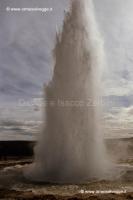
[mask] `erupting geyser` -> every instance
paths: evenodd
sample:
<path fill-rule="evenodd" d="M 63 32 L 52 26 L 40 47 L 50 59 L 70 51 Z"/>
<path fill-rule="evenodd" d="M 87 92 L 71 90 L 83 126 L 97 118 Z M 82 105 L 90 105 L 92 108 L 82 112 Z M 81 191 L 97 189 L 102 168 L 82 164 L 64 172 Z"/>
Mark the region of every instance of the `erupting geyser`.
<path fill-rule="evenodd" d="M 56 46 L 54 51 L 55 61 L 55 66 L 52 80 L 48 85 L 46 89 L 46 101 L 51 103 L 46 108 L 46 124 L 40 141 L 39 141 L 35 151 L 35 160 L 26 173 L 28 177 L 32 178 L 34 180 L 47 182 L 80 183 L 95 178 L 104 178 L 107 167 L 107 159 L 105 153 L 101 128 L 100 126 L 101 122 L 100 118 L 101 114 L 100 101 L 99 101 L 101 86 L 100 81 L 102 68 L 104 64 L 102 41 L 99 33 L 97 27 L 94 15 L 93 5 L 91 0 L 73 0 L 71 10 L 66 14 L 65 18 L 62 33 L 58 34 L 56 40 Z"/>

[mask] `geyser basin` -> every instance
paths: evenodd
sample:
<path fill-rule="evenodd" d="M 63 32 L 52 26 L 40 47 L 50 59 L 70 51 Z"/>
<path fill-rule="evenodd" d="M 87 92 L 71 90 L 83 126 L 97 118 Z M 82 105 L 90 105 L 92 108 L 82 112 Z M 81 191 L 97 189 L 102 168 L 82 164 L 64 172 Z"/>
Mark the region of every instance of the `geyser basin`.
<path fill-rule="evenodd" d="M 100 78 L 103 65 L 104 65 L 104 58 L 103 43 L 100 36 L 95 19 L 93 5 L 91 0 L 73 0 L 70 12 L 66 14 L 63 27 L 62 33 L 57 35 L 56 42 L 56 46 L 54 50 L 55 60 L 55 66 L 52 80 L 48 85 L 46 89 L 46 99 L 48 103 L 46 110 L 46 124 L 41 139 L 38 143 L 35 153 L 35 162 L 26 171 L 26 176 L 34 180 L 48 182 L 79 183 L 93 179 L 101 179 L 106 178 L 109 166 L 104 147 L 102 131 L 100 126 L 101 110 L 99 102 L 101 86 Z"/>
<path fill-rule="evenodd" d="M 117 199 L 120 198 L 120 194 L 118 196 L 114 194 L 117 193 L 123 193 L 123 191 L 125 196 L 129 195 L 127 193 L 133 191 L 133 184 L 132 180 L 133 174 L 133 166 L 129 166 L 129 167 L 123 165 L 123 166 L 119 165 L 119 167 L 122 167 L 125 172 L 121 178 L 120 176 L 120 179 L 113 181 L 95 181 L 89 182 L 85 184 L 80 185 L 76 184 L 71 185 L 65 184 L 61 185 L 57 184 L 47 184 L 33 183 L 24 179 L 22 172 L 22 171 L 25 166 L 21 165 L 14 166 L 10 166 L 11 162 L 11 160 L 10 159 L 8 167 L 5 167 L 4 168 L 0 170 L 0 198 L 5 199 L 18 199 L 22 198 L 27 199 L 54 199 L 54 198 L 59 199 L 63 199 L 61 198 L 67 199 L 74 198 L 75 194 L 78 198 L 78 199 L 82 199 L 86 198 L 90 196 L 93 198 L 97 196 L 98 199 L 105 199 L 101 196 L 100 192 L 100 190 L 102 194 L 103 190 L 106 194 L 106 199 L 110 199 L 111 198 L 110 193 L 112 193 L 113 192 L 113 199 Z M 98 194 L 92 194 L 91 191 L 94 191 L 95 193 L 99 191 L 99 193 Z M 6 166 L 8 161 L 6 160 L 5 162 Z M 83 191 L 87 192 L 83 194 Z M 60 196 L 60 198 L 57 198 L 57 196 Z M 53 195 L 53 198 L 52 198 L 52 196 L 49 195 Z M 0 160 L 0 164 L 1 166 L 1 162 Z M 80 196 L 81 194 L 82 192 L 82 196 Z M 126 199 L 126 197 L 124 198 L 122 199 Z M 126 190 L 126 195 L 125 193 Z M 40 194 L 40 198 L 39 197 Z"/>

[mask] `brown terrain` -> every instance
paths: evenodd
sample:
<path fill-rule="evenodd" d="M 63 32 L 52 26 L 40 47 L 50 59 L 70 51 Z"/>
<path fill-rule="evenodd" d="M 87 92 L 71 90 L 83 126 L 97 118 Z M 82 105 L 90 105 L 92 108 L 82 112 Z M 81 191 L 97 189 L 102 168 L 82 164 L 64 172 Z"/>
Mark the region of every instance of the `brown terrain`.
<path fill-rule="evenodd" d="M 133 199 L 133 138 L 128 139 L 109 139 L 105 141 L 107 146 L 108 152 L 117 163 L 124 168 L 125 168 L 125 172 L 122 177 L 114 181 L 113 180 L 107 181 L 103 180 L 99 181 L 95 180 L 84 184 L 76 185 L 66 185 L 39 183 L 34 183 L 26 179 L 23 175 L 23 168 L 28 164 L 32 163 L 33 157 L 33 147 L 35 144 L 35 142 L 20 141 L 0 142 L 0 199 L 11 200 L 23 200 L 27 199 L 48 200 L 57 200 L 55 199 L 64 200 L 76 200 L 80 199 L 101 200 L 122 200 L 126 199 L 128 200 Z"/>

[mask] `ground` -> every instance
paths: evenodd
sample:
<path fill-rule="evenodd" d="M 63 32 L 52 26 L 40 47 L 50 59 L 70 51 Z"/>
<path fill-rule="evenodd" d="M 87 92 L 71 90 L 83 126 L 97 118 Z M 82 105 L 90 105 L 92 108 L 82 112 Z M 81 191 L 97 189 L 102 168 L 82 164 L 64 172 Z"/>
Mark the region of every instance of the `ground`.
<path fill-rule="evenodd" d="M 115 180 L 94 180 L 80 185 L 76 184 L 71 185 L 59 184 L 34 183 L 28 180 L 24 177 L 23 170 L 28 164 L 32 162 L 32 158 L 30 153 L 27 157 L 18 156 L 12 157 L 10 151 L 10 158 L 6 155 L 0 159 L 0 199 L 7 200 L 24 200 L 28 199 L 45 200 L 57 200 L 55 199 L 64 200 L 76 200 L 80 199 L 101 200 L 123 200 L 127 199 L 128 200 L 133 199 L 133 158 L 131 157 L 132 143 L 131 141 L 129 147 L 131 148 L 127 148 L 127 154 L 122 154 L 117 161 L 118 166 L 125 170 L 121 177 Z M 115 146 L 124 146 L 117 142 L 113 142 Z M 129 145 L 129 139 L 128 142 Z"/>

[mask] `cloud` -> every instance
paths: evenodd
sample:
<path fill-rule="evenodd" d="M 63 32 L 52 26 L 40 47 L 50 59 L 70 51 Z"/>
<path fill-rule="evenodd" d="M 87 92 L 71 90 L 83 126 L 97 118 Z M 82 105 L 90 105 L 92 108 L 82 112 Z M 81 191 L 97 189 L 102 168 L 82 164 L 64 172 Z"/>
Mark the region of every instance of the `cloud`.
<path fill-rule="evenodd" d="M 0 88 L 1 100 L 7 99 L 14 96 L 14 100 L 20 96 L 33 97 L 41 92 L 44 84 L 51 78 L 53 66 L 51 54 L 54 44 L 55 33 L 58 26 L 60 29 L 63 19 L 64 11 L 68 6 L 69 1 L 63 0 L 46 0 L 44 1 L 40 0 L 36 1 L 24 0 L 23 1 L 17 0 L 3 1 L 1 0 L 0 25 L 2 28 L 0 30 L 0 44 L 1 42 L 0 51 Z M 105 95 L 114 95 L 118 96 L 129 95 L 133 92 L 133 71 L 132 67 L 133 61 L 133 44 L 132 40 L 133 24 L 133 19 L 132 14 L 133 4 L 132 0 L 126 0 L 126 4 L 124 0 L 94 0 L 97 20 L 105 42 L 105 48 L 107 59 L 107 63 L 104 75 L 104 81 L 106 86 L 105 91 Z M 7 6 L 12 7 L 53 7 L 53 12 L 48 14 L 43 15 L 40 13 L 7 13 L 5 10 Z"/>
<path fill-rule="evenodd" d="M 133 5 L 133 1 L 131 0 L 127 0 L 126 2 L 123 0 L 106 0 L 98 1 L 96 0 L 95 2 L 97 17 L 99 24 L 100 29 L 103 35 L 103 36 L 105 43 L 105 49 L 107 61 L 105 71 L 106 69 L 104 76 L 105 88 L 105 92 L 104 90 L 105 95 L 109 95 L 124 96 L 124 95 L 129 96 L 133 93 L 133 66 L 132 68 L 133 62 L 133 34 L 132 36 L 133 28 L 133 19 L 132 15 Z"/>
<path fill-rule="evenodd" d="M 53 66 L 52 65 L 52 50 L 54 47 L 54 42 L 55 38 L 56 28 L 61 25 L 64 13 L 64 9 L 66 6 L 65 0 L 60 1 L 56 0 L 55 1 L 49 0 L 41 1 L 43 0 L 34 1 L 26 0 L 22 1 L 10 0 L 9 2 L 5 1 L 1 3 L 0 22 L 1 29 L 0 30 L 0 44 L 1 42 L 0 51 L 0 100 L 5 100 L 14 97 L 15 102 L 19 97 L 32 98 L 40 93 L 43 89 L 43 84 L 47 82 L 51 78 Z M 6 6 L 13 7 L 40 7 L 44 8 L 51 7 L 53 8 L 53 12 L 45 14 L 33 12 L 18 13 L 16 12 L 6 12 Z"/>
<path fill-rule="evenodd" d="M 109 113 L 111 112 L 106 112 L 104 118 L 104 125 L 103 125 L 105 129 L 105 135 L 108 137 L 133 137 L 133 106 L 131 106 L 127 108 L 118 108 L 113 111 L 115 112 Z"/>
<path fill-rule="evenodd" d="M 68 8 L 69 1 L 63 0 L 22 0 L 14 0 L 6 1 L 0 0 L 0 59 L 0 103 L 7 101 L 7 105 L 11 101 L 16 103 L 20 99 L 30 99 L 40 96 L 43 91 L 43 84 L 49 81 L 52 76 L 53 64 L 51 53 L 54 46 L 54 41 L 56 30 L 61 28 L 64 15 L 64 9 Z M 132 119 L 133 82 L 133 16 L 132 12 L 133 8 L 133 0 L 94 0 L 97 20 L 98 22 L 99 28 L 103 36 L 105 43 L 106 65 L 103 77 L 104 85 L 104 97 L 107 104 L 105 111 L 106 111 L 105 117 L 109 124 L 116 126 L 120 125 L 120 120 L 124 124 L 128 121 L 129 130 L 131 127 Z M 7 13 L 5 10 L 7 6 L 14 7 L 53 7 L 53 12 L 48 14 L 43 15 L 40 13 Z M 36 112 L 29 114 L 27 109 L 24 113 L 20 108 L 21 112 L 16 109 L 13 113 L 11 110 L 7 114 L 8 116 L 11 111 L 14 118 L 20 115 L 25 119 L 27 114 L 27 121 L 34 116 L 31 116 L 38 113 Z"/>

